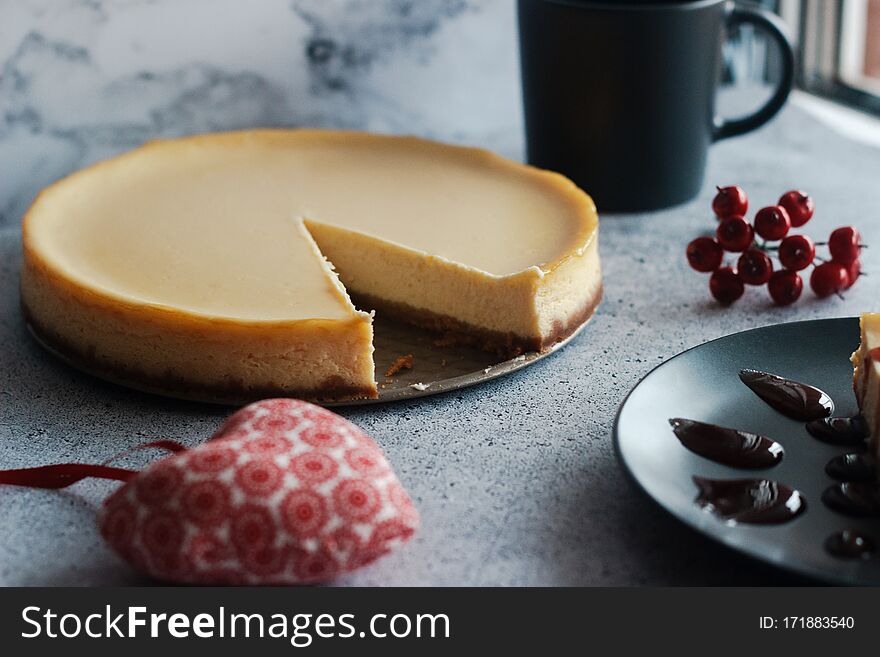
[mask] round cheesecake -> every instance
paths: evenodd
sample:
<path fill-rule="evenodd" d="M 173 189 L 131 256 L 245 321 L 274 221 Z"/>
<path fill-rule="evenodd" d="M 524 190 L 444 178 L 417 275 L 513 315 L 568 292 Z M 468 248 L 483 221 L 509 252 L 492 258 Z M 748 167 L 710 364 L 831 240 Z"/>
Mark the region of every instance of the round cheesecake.
<path fill-rule="evenodd" d="M 372 353 L 372 311 L 388 314 L 505 356 L 545 349 L 574 332 L 594 313 L 602 292 L 597 240 L 598 219 L 591 198 L 565 178 L 480 151 L 413 138 L 318 130 L 261 130 L 216 134 L 155 142 L 73 174 L 42 191 L 28 212 L 23 227 L 22 308 L 31 329 L 43 344 L 80 368 L 119 383 L 176 397 L 235 402 L 280 395 L 326 400 L 377 396 Z"/>

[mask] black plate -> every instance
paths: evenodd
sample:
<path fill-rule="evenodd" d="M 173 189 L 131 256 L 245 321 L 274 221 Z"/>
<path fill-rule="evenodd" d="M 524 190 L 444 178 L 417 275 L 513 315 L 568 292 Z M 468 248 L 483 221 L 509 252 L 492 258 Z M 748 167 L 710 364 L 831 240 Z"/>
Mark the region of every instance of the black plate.
<path fill-rule="evenodd" d="M 705 535 L 747 555 L 788 570 L 838 584 L 880 584 L 880 553 L 868 559 L 842 559 L 828 554 L 822 545 L 829 535 L 843 529 L 858 529 L 880 543 L 880 519 L 850 519 L 828 509 L 821 500 L 822 491 L 834 482 L 823 470 L 833 456 L 854 450 L 821 443 L 806 432 L 803 424 L 777 413 L 739 381 L 738 372 L 745 367 L 763 370 L 820 387 L 835 400 L 835 416 L 854 415 L 858 410 L 852 390 L 852 369 L 848 358 L 860 343 L 857 317 L 781 324 L 730 335 L 685 351 L 655 368 L 637 384 L 620 407 L 613 432 L 619 459 L 636 484 L 672 515 Z M 694 504 L 697 492 L 692 475 L 724 479 L 765 477 L 787 483 L 802 492 L 807 501 L 807 511 L 786 525 L 730 525 Z M 781 442 L 786 452 L 780 465 L 764 470 L 739 470 L 709 461 L 685 449 L 670 430 L 668 418 L 683 417 L 760 433 Z"/>

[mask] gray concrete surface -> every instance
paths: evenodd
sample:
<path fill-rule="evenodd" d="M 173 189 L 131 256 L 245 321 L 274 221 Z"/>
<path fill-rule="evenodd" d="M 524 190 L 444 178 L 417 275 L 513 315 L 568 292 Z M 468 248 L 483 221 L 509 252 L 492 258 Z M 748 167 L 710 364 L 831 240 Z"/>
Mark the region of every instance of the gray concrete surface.
<path fill-rule="evenodd" d="M 424 527 L 415 540 L 399 552 L 337 583 L 345 585 L 554 585 L 771 584 L 803 582 L 721 549 L 670 519 L 628 482 L 615 459 L 610 432 L 616 409 L 629 389 L 651 368 L 684 348 L 742 329 L 784 321 L 850 315 L 878 307 L 880 249 L 866 252 L 866 276 L 844 299 L 815 300 L 809 292 L 789 309 L 770 306 L 765 290 L 749 289 L 744 300 L 726 310 L 709 300 L 706 277 L 686 268 L 684 245 L 702 231 L 714 229 L 709 207 L 713 184 L 739 183 L 748 190 L 755 208 L 774 202 L 780 192 L 799 186 L 814 194 L 818 210 L 808 232 L 821 240 L 836 226 L 852 223 L 861 228 L 867 242 L 880 245 L 880 151 L 844 140 L 793 107 L 762 132 L 715 146 L 704 191 L 694 203 L 647 216 L 603 216 L 600 235 L 607 297 L 588 329 L 563 351 L 507 378 L 483 386 L 414 402 L 343 410 L 343 414 L 366 429 L 382 445 L 421 510 Z M 20 258 L 18 230 L 0 231 L 0 467 L 16 467 L 68 461 L 97 462 L 129 446 L 160 436 L 195 444 L 205 438 L 228 411 L 213 407 L 165 400 L 101 383 L 55 361 L 28 337 L 18 311 L 17 283 Z M 141 583 L 141 579 L 103 545 L 94 524 L 94 510 L 114 484 L 86 481 L 63 493 L 0 487 L 0 585 L 80 585 Z"/>

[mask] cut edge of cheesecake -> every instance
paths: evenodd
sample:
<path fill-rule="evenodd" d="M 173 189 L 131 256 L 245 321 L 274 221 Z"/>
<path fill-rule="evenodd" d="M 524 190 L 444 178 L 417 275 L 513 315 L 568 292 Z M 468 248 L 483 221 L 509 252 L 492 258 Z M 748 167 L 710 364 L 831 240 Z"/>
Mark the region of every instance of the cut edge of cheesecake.
<path fill-rule="evenodd" d="M 23 228 L 22 308 L 30 328 L 39 341 L 71 364 L 105 379 L 150 392 L 191 399 L 234 403 L 281 394 L 327 402 L 378 396 L 374 372 L 372 314 L 356 309 L 350 294 L 362 305 L 441 333 L 448 344 L 469 344 L 509 357 L 528 351 L 543 351 L 570 335 L 592 316 L 602 297 L 595 208 L 590 198 L 563 176 L 508 161 L 484 150 L 441 145 L 411 137 L 378 137 L 356 133 L 343 133 L 357 139 L 393 139 L 411 141 L 428 148 L 456 148 L 505 167 L 523 168 L 560 193 L 576 194 L 586 237 L 578 248 L 552 261 L 508 275 L 496 275 L 354 230 L 299 216 L 295 220 L 348 314 L 347 319 L 244 320 L 210 316 L 155 304 L 135 302 L 110 290 L 95 289 L 90 281 L 74 282 L 33 248 L 31 217 L 51 198 L 54 190 L 115 160 L 105 161 L 67 177 L 42 192 L 26 215 Z M 146 363 L 160 336 L 164 362 L 177 364 L 174 369 L 146 371 L 132 366 L 130 354 L 100 354 L 74 337 L 90 330 L 88 314 L 99 311 L 103 318 L 105 335 L 91 335 L 89 342 L 100 342 L 105 353 L 118 335 L 142 331 L 144 352 L 133 360 Z M 215 346 L 208 359 L 239 360 L 245 365 L 239 374 L 192 380 L 179 373 L 188 371 L 188 348 L 197 335 Z M 314 363 L 323 378 L 304 385 L 278 381 L 266 385 L 254 385 L 247 369 L 249 362 L 257 370 L 266 357 L 297 365 L 298 377 Z M 153 142 L 142 148 L 163 147 L 193 140 L 275 138 L 290 131 L 261 130 Z M 242 329 L 255 332 L 266 353 L 234 353 Z M 460 313 L 462 299 L 470 299 L 471 315 Z M 326 131 L 297 131 L 320 139 Z M 298 328 L 298 344 L 290 341 L 290 328 Z M 306 353 L 315 363 L 297 361 Z M 347 366 L 334 372 L 334 360 Z"/>
<path fill-rule="evenodd" d="M 58 272 L 37 253 L 31 253 L 26 235 L 21 282 L 21 310 L 30 331 L 42 345 L 64 361 L 96 377 L 146 392 L 196 401 L 237 404 L 280 395 L 320 401 L 340 401 L 378 397 L 373 358 L 373 314 L 356 309 L 330 262 L 323 256 L 301 220 L 299 229 L 344 309 L 350 311 L 347 319 L 246 320 L 202 315 L 156 304 L 133 302 L 109 290 L 91 289 Z M 247 372 L 272 359 L 297 363 L 297 383 L 252 384 Z M 150 351 L 162 350 L 161 360 L 177 366 L 161 370 L 133 367 L 130 349 L 138 344 L 129 338 L 118 342 L 114 337 L 141 333 L 139 362 L 150 362 Z M 206 368 L 206 360 L 215 362 L 222 376 L 193 379 L 181 374 L 195 366 Z M 214 347 L 207 353 L 192 354 L 192 336 L 199 336 Z M 95 348 L 69 336 L 89 332 L 89 343 L 101 342 L 103 353 L 99 356 Z M 311 365 L 324 365 L 321 376 L 310 381 L 302 369 Z M 250 348 L 246 354 L 236 354 L 243 331 L 249 331 Z M 345 371 L 332 372 L 333 359 L 346 362 Z M 239 375 L 229 376 L 230 361 L 241 363 Z M 89 318 L 95 312 L 103 319 L 97 327 Z M 310 353 L 314 364 L 302 358 Z M 63 324 L 67 334 L 56 329 Z"/>
<path fill-rule="evenodd" d="M 598 242 L 594 234 L 581 249 L 559 261 L 550 269 L 534 266 L 513 274 L 496 275 L 384 239 L 306 218 L 304 223 L 321 252 L 339 275 L 343 287 L 357 301 L 356 305 L 440 334 L 442 344 L 472 346 L 508 359 L 529 351 L 543 351 L 569 336 L 593 315 L 602 298 Z"/>

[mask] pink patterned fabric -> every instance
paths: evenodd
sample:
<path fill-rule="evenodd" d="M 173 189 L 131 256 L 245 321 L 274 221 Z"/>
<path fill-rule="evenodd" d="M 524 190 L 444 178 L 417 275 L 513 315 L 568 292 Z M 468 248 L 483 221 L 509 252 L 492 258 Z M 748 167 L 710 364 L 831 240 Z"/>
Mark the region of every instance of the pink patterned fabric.
<path fill-rule="evenodd" d="M 105 501 L 99 521 L 102 535 L 120 555 L 138 569 L 156 578 L 178 582 L 213 584 L 305 584 L 323 581 L 370 563 L 409 540 L 419 526 L 419 514 L 377 444 L 353 424 L 323 408 L 293 399 L 271 399 L 252 404 L 232 415 L 216 434 L 199 447 L 164 458 L 134 477 Z"/>

